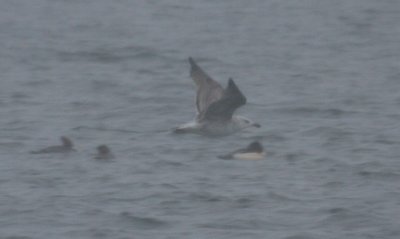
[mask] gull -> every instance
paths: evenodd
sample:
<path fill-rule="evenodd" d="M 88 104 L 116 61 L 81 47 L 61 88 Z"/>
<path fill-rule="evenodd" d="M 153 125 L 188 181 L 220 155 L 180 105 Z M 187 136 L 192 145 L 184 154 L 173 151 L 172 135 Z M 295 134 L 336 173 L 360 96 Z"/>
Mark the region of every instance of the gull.
<path fill-rule="evenodd" d="M 55 153 L 67 153 L 72 151 L 76 151 L 73 148 L 73 144 L 71 140 L 68 138 L 64 136 L 61 136 L 60 139 L 62 141 L 62 145 L 51 146 L 40 150 L 35 151 L 31 151 L 32 154 L 38 154 Z"/>
<path fill-rule="evenodd" d="M 250 143 L 246 148 L 240 149 L 226 155 L 218 156 L 218 158 L 225 159 L 233 159 L 252 160 L 257 160 L 262 159 L 265 157 L 265 153 L 262 146 L 258 141 L 253 141 L 255 142 Z"/>
<path fill-rule="evenodd" d="M 194 121 L 181 125 L 174 129 L 174 133 L 190 133 L 210 135 L 228 135 L 249 127 L 260 127 L 260 125 L 245 117 L 236 115 L 233 115 L 236 109 L 246 104 L 246 98 L 236 85 L 232 78 L 229 78 L 227 87 L 224 90 L 221 85 L 210 77 L 191 57 L 188 58 L 191 67 L 190 74 L 197 88 L 196 103 L 197 114 Z"/>

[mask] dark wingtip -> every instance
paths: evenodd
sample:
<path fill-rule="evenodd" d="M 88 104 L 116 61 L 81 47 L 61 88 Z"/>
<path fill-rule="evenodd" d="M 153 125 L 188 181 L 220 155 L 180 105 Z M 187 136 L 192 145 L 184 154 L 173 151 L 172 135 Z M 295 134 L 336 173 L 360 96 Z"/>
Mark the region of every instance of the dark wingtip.
<path fill-rule="evenodd" d="M 196 64 L 192 57 L 188 57 L 188 60 L 192 67 L 195 66 L 196 66 Z"/>
<path fill-rule="evenodd" d="M 239 89 L 238 87 L 232 78 L 229 78 L 228 81 L 228 85 L 226 89 L 227 92 L 229 92 L 228 94 L 232 96 L 239 96 L 241 98 L 242 104 L 246 104 L 247 100 L 245 96 L 243 94 Z"/>
<path fill-rule="evenodd" d="M 191 70 L 190 68 L 190 73 L 193 74 L 196 70 L 197 72 L 200 68 L 199 67 L 193 59 L 192 57 L 189 57 L 188 60 L 190 64 Z"/>
<path fill-rule="evenodd" d="M 232 91 L 239 92 L 241 95 L 241 93 L 239 89 L 236 84 L 232 78 L 229 78 L 228 81 L 228 85 L 227 89 L 234 90 Z"/>

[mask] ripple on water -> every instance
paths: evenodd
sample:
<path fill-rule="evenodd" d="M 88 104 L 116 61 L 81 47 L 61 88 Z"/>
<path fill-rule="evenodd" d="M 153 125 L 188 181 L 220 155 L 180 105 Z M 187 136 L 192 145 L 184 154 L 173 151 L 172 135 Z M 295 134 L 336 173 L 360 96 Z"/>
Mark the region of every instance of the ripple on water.
<path fill-rule="evenodd" d="M 275 200 L 277 202 L 281 202 L 285 201 L 287 202 L 294 201 L 296 202 L 301 200 L 297 199 L 281 194 L 274 192 L 269 192 L 268 194 L 268 198 L 271 200 Z"/>
<path fill-rule="evenodd" d="M 4 239 L 31 239 L 34 237 L 22 236 L 12 235 L 14 236 L 5 236 Z"/>
<path fill-rule="evenodd" d="M 9 150 L 21 148 L 24 144 L 20 142 L 1 142 L 0 145 L 0 149 L 3 150 Z"/>
<path fill-rule="evenodd" d="M 368 228 L 367 224 L 368 225 L 374 221 L 370 214 L 361 213 L 350 209 L 341 207 L 336 207 L 326 210 L 326 217 L 318 222 L 317 227 L 323 227 L 327 228 L 331 227 L 340 228 L 343 230 L 348 231 L 354 230 L 354 228 L 358 228 L 363 227 Z"/>
<path fill-rule="evenodd" d="M 265 225 L 269 224 L 267 222 L 260 219 L 234 219 L 230 218 L 232 219 L 217 220 L 217 222 L 205 223 L 199 225 L 200 228 L 218 229 L 231 230 L 260 230 L 265 229 Z"/>
<path fill-rule="evenodd" d="M 162 229 L 167 228 L 171 226 L 169 222 L 157 218 L 151 217 L 145 217 L 132 215 L 134 214 L 130 212 L 121 212 L 119 216 L 123 221 L 128 223 L 132 225 L 134 228 L 139 229 L 145 230 Z"/>
<path fill-rule="evenodd" d="M 253 199 L 249 197 L 241 197 L 237 199 L 234 202 L 235 206 L 238 208 L 249 208 L 254 207 L 255 203 L 257 203 L 256 200 Z"/>
<path fill-rule="evenodd" d="M 342 128 L 326 126 L 318 126 L 313 128 L 312 128 L 305 131 L 304 134 L 308 136 L 323 136 L 328 139 L 328 141 L 340 140 L 347 136 L 351 135 L 351 132 L 347 131 Z"/>
<path fill-rule="evenodd" d="M 132 45 L 132 46 L 113 47 L 105 48 L 96 48 L 91 50 L 67 51 L 57 51 L 56 54 L 61 61 L 69 62 L 74 61 L 72 62 L 81 61 L 88 62 L 111 63 L 119 63 L 124 61 L 128 61 L 134 59 L 139 59 L 143 60 L 148 58 L 159 57 L 161 58 L 160 51 L 152 48 Z"/>
<path fill-rule="evenodd" d="M 224 202 L 229 199 L 228 198 L 220 195 L 216 195 L 211 193 L 203 192 L 193 192 L 195 193 L 190 193 L 186 196 L 187 200 L 191 201 L 204 202 Z"/>
<path fill-rule="evenodd" d="M 377 180 L 394 182 L 392 181 L 395 180 L 397 181 L 400 180 L 400 175 L 399 173 L 388 170 L 379 171 L 373 170 L 360 170 L 357 174 L 365 178 L 370 179 Z"/>
<path fill-rule="evenodd" d="M 317 239 L 317 238 L 319 239 L 323 237 L 320 235 L 314 235 L 310 233 L 299 233 L 297 234 L 285 237 L 282 239 L 315 239 L 313 238 Z"/>
<path fill-rule="evenodd" d="M 355 171 L 358 175 L 366 179 L 385 181 L 389 181 L 391 182 L 400 180 L 400 174 L 393 168 L 389 168 L 382 163 L 383 162 L 375 161 L 370 161 L 368 162 L 363 163 L 355 165 L 354 164 Z"/>
<path fill-rule="evenodd" d="M 292 163 L 297 162 L 297 161 L 305 159 L 310 157 L 311 156 L 303 152 L 290 152 L 292 153 L 287 153 L 283 155 L 283 158 L 289 162 Z"/>
<path fill-rule="evenodd" d="M 317 116 L 319 116 L 323 118 L 337 118 L 357 113 L 357 112 L 342 110 L 344 109 L 334 108 L 326 108 L 314 107 L 304 106 L 301 106 L 297 107 L 282 107 L 275 110 L 279 113 L 281 113 L 295 115 L 299 115 L 301 116 L 306 115 L 307 117 L 311 117 L 312 115 Z"/>

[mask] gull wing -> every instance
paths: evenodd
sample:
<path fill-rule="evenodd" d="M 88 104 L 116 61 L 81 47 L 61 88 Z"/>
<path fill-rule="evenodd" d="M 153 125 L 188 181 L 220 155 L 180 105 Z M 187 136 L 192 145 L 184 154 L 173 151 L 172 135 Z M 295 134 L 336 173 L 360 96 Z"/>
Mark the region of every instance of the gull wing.
<path fill-rule="evenodd" d="M 196 102 L 196 106 L 198 114 L 198 117 L 202 117 L 202 116 L 210 105 L 214 102 L 218 100 L 222 97 L 224 91 L 220 84 L 214 80 L 200 67 L 197 64 L 191 57 L 188 58 L 189 62 L 191 66 L 190 74 L 197 87 Z"/>
<path fill-rule="evenodd" d="M 207 109 L 204 114 L 204 119 L 212 121 L 227 121 L 231 119 L 233 114 L 235 110 L 246 103 L 246 98 L 241 92 L 236 85 L 232 79 L 230 78 L 228 82 L 228 86 L 223 92 L 222 97 L 218 100 L 212 103 Z"/>

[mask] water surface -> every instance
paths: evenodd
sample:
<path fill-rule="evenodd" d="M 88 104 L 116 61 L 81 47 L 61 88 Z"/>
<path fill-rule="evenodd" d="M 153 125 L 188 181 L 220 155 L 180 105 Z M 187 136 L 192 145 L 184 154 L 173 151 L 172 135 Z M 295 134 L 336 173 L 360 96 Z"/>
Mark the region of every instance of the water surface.
<path fill-rule="evenodd" d="M 5 0 L 0 3 L 0 188 L 0 238 L 13 238 L 258 238 L 306 239 L 311 238 L 399 238 L 400 147 L 400 95 L 400 2 L 394 0 L 268 1 L 129 1 Z M 207 72 L 223 85 L 232 77 L 248 99 L 248 104 L 237 112 L 259 122 L 264 127 L 221 138 L 210 138 L 194 135 L 172 135 L 170 129 L 193 118 L 195 89 L 189 75 L 188 56 L 193 56 Z M 265 161 L 220 161 L 216 156 L 243 147 L 256 138 L 262 142 L 268 153 Z M 77 152 L 60 155 L 30 155 L 29 151 L 57 144 L 60 135 L 69 136 L 75 143 Z M 109 144 L 116 157 L 113 161 L 94 161 L 95 146 Z"/>

